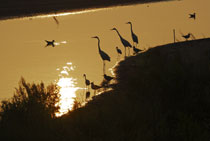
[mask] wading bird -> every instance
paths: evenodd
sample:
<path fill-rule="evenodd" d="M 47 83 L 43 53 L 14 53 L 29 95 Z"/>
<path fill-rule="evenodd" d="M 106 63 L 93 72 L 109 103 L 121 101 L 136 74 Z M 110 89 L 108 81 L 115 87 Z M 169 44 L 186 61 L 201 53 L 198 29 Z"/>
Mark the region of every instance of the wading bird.
<path fill-rule="evenodd" d="M 182 37 L 186 39 L 186 42 L 190 37 L 191 33 L 186 34 L 188 35 L 182 35 Z"/>
<path fill-rule="evenodd" d="M 120 54 L 122 54 L 122 51 L 117 47 L 116 46 L 116 50 L 118 54 L 117 61 L 119 58 Z"/>
<path fill-rule="evenodd" d="M 122 54 L 122 52 L 117 46 L 116 48 L 118 55 Z"/>
<path fill-rule="evenodd" d="M 142 51 L 142 50 L 137 48 L 134 46 L 133 45 L 133 50 L 134 54 L 133 52 L 134 55 Z"/>
<path fill-rule="evenodd" d="M 193 18 L 195 21 L 196 17 L 196 13 L 192 13 L 194 14 L 189 14 L 189 18 Z"/>
<path fill-rule="evenodd" d="M 54 44 L 55 40 L 49 41 L 45 40 L 46 44 L 47 43 L 45 47 L 50 46 L 54 47 L 55 45 Z"/>
<path fill-rule="evenodd" d="M 86 93 L 86 98 L 87 100 L 90 96 L 90 92 L 88 90 Z"/>
<path fill-rule="evenodd" d="M 132 48 L 130 47 L 132 47 L 130 43 L 122 37 L 116 28 L 114 28 L 110 30 L 115 30 L 117 33 L 121 41 L 121 42 L 125 48 L 125 58 L 126 56 L 126 47 Z M 130 51 L 129 50 L 129 52 L 130 52 Z"/>
<path fill-rule="evenodd" d="M 96 90 L 97 90 L 101 88 L 101 86 L 95 85 L 94 82 L 91 82 L 91 87 L 94 91 L 94 96 L 96 92 Z"/>
<path fill-rule="evenodd" d="M 115 77 L 112 77 L 105 74 L 103 75 L 105 80 L 109 82 L 110 81 Z"/>
<path fill-rule="evenodd" d="M 131 30 L 131 34 L 133 42 L 133 46 L 135 46 L 134 43 L 136 43 L 136 48 L 138 43 L 138 38 L 134 33 L 132 27 L 132 23 L 131 22 L 127 22 L 126 24 L 130 24 Z"/>
<path fill-rule="evenodd" d="M 98 36 L 95 36 L 91 38 L 95 38 L 98 39 L 98 50 L 101 57 L 103 61 L 103 72 L 105 75 L 105 61 L 109 61 L 110 63 L 111 60 L 108 54 L 101 50 L 100 45 L 100 40 Z"/>
<path fill-rule="evenodd" d="M 86 78 L 86 74 L 83 75 L 85 79 L 86 88 L 88 89 L 90 84 L 90 81 Z"/>

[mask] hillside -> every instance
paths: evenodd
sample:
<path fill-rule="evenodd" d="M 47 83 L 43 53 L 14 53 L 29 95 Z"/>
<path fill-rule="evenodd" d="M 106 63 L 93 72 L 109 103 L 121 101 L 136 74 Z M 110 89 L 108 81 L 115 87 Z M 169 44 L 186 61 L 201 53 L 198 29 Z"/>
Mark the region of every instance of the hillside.
<path fill-rule="evenodd" d="M 33 122 L 28 125 L 22 122 L 20 127 L 13 123 L 9 122 L 2 128 L 1 133 L 11 139 L 15 139 L 32 140 L 42 139 L 57 140 L 69 140 L 104 141 L 156 141 L 175 141 L 179 140 L 188 141 L 209 141 L 210 137 L 210 61 L 210 38 L 169 44 L 152 48 L 135 56 L 131 56 L 119 63 L 115 70 L 116 75 L 115 82 L 112 86 L 112 90 L 106 92 L 96 97 L 85 106 L 68 113 L 68 114 L 49 122 L 47 125 L 45 120 L 38 124 Z"/>
<path fill-rule="evenodd" d="M 72 112 L 65 119 L 66 129 L 70 126 L 73 128 L 81 127 L 80 130 L 72 130 L 65 130 L 69 135 L 74 136 L 80 140 L 86 139 L 91 140 L 138 140 L 146 141 L 153 140 L 175 140 L 209 140 L 210 138 L 209 130 L 210 120 L 210 39 L 200 39 L 202 40 L 197 40 L 159 46 L 151 49 L 143 53 L 128 58 L 124 61 L 120 62 L 115 71 L 117 84 L 114 87 L 112 91 L 103 94 L 97 97 L 85 107 Z"/>

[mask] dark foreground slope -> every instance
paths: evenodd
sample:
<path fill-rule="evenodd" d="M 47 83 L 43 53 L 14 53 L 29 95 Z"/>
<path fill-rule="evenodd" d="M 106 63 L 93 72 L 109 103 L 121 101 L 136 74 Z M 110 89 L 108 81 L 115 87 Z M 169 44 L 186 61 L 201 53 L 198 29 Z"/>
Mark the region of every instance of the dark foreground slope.
<path fill-rule="evenodd" d="M 119 63 L 119 65 L 116 69 L 116 79 L 117 83 L 113 90 L 109 92 L 107 92 L 96 98 L 85 107 L 77 110 L 73 112 L 62 120 L 65 121 L 65 129 L 72 128 L 72 130 L 65 130 L 66 133 L 80 140 L 123 140 L 150 141 L 159 140 L 163 141 L 192 140 L 210 140 L 210 53 L 210 39 L 201 39 L 203 40 L 198 40 L 160 46 L 149 50 L 136 56 L 131 57 Z"/>
<path fill-rule="evenodd" d="M 155 2 L 164 1 L 168 1 L 166 0 L 3 0 L 2 2 L 1 0 L 0 11 L 0 19 L 5 19 L 14 17 L 33 16 L 31 15 L 44 14 L 50 13 L 63 12 L 77 10 L 92 8 L 104 7 L 120 5 L 134 4 L 141 3 Z"/>
<path fill-rule="evenodd" d="M 116 68 L 116 84 L 112 86 L 113 90 L 105 92 L 92 100 L 84 107 L 75 110 L 60 118 L 45 121 L 40 118 L 36 120 L 36 117 L 28 119 L 26 117 L 18 123 L 9 121 L 0 129 L 1 137 L 6 137 L 10 139 L 35 140 L 52 140 L 103 141 L 175 141 L 179 140 L 184 141 L 210 141 L 210 39 L 197 40 L 165 45 L 150 49 L 143 53 L 128 58 L 120 63 Z M 26 124 L 26 121 L 30 121 L 30 124 Z"/>

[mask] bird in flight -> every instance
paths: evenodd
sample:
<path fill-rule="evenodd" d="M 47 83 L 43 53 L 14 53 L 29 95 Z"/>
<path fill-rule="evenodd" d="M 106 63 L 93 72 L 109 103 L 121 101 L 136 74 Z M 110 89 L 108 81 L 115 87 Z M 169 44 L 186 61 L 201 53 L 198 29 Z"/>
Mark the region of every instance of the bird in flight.
<path fill-rule="evenodd" d="M 196 18 L 196 13 L 191 13 L 193 14 L 189 14 L 189 18 L 191 18 L 195 20 Z"/>
<path fill-rule="evenodd" d="M 50 46 L 55 47 L 55 43 L 54 45 L 55 40 L 49 41 L 45 40 L 46 44 L 47 43 L 45 47 Z"/>

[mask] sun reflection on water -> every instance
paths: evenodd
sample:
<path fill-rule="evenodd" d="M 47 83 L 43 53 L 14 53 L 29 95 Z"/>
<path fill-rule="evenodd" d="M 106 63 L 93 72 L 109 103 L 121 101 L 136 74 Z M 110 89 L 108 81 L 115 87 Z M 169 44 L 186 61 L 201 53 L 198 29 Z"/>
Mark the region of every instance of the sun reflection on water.
<path fill-rule="evenodd" d="M 80 87 L 76 87 L 76 81 L 77 79 L 71 77 L 69 74 L 70 71 L 74 71 L 75 68 L 70 61 L 69 63 L 68 61 L 67 65 L 62 68 L 62 71 L 60 68 L 56 69 L 60 71 L 59 77 L 59 81 L 58 79 L 57 84 L 60 88 L 59 95 L 60 93 L 60 99 L 59 103 L 57 103 L 60 107 L 60 109 L 58 113 L 56 113 L 57 118 L 58 117 L 63 115 L 64 114 L 65 114 L 73 108 L 73 106 L 76 96 L 76 92 L 79 88 Z"/>

